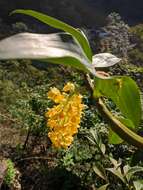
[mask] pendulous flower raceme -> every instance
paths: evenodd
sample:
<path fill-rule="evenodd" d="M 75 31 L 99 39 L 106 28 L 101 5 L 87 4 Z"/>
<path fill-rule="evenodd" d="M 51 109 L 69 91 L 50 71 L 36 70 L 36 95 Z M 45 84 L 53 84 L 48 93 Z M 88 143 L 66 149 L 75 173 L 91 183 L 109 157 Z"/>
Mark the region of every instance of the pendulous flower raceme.
<path fill-rule="evenodd" d="M 84 109 L 84 104 L 82 104 L 82 96 L 77 92 L 74 84 L 69 82 L 64 86 L 62 92 L 53 86 L 48 93 L 48 98 L 54 101 L 57 104 L 47 111 L 45 115 L 47 119 L 47 125 L 50 129 L 50 131 L 48 135 L 54 147 L 59 148 L 68 148 L 68 146 L 72 144 L 73 139 L 73 135 L 75 135 L 78 131 L 83 109 Z"/>

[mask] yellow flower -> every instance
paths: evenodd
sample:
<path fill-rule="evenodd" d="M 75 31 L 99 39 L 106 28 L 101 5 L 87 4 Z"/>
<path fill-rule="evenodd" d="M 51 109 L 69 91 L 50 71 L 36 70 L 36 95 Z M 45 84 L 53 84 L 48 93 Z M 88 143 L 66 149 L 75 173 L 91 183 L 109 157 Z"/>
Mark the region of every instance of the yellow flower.
<path fill-rule="evenodd" d="M 55 120 L 49 119 L 47 123 L 47 126 L 51 128 L 51 129 L 59 127 L 58 126 L 58 122 Z"/>
<path fill-rule="evenodd" d="M 64 92 L 73 91 L 75 90 L 75 85 L 73 83 L 69 82 L 64 86 L 63 90 Z"/>
<path fill-rule="evenodd" d="M 58 132 L 50 132 L 48 135 L 51 140 L 53 145 L 55 146 L 53 147 L 60 148 L 66 148 L 72 143 L 73 139 L 73 137 L 68 135 L 69 134 L 65 134 Z"/>
<path fill-rule="evenodd" d="M 52 87 L 48 93 L 48 98 L 52 100 L 56 103 L 57 103 L 61 102 L 64 98 L 64 97 L 61 93 L 57 88 L 53 87 L 53 89 Z"/>
<path fill-rule="evenodd" d="M 47 111 L 45 115 L 47 119 L 47 125 L 50 129 L 50 131 L 48 135 L 54 147 L 59 148 L 68 148 L 72 142 L 73 140 L 73 135 L 75 135 L 78 131 L 83 109 L 84 109 L 84 104 L 82 104 L 82 96 L 79 94 L 75 92 L 75 88 L 74 84 L 70 83 L 68 83 L 64 86 L 63 91 L 66 91 L 62 93 L 56 88 L 51 88 L 51 89 L 48 94 L 48 97 L 54 101 L 54 102 L 59 104 L 55 106 Z"/>

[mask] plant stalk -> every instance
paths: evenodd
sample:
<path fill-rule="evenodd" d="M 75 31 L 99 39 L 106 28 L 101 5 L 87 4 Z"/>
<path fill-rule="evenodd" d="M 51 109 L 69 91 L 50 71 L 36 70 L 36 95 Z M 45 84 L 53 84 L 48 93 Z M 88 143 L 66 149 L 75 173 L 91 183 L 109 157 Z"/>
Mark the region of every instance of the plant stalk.
<path fill-rule="evenodd" d="M 96 105 L 98 109 L 102 116 L 104 116 L 105 120 L 110 124 L 112 130 L 120 136 L 123 140 L 140 149 L 143 149 L 143 137 L 142 137 L 131 130 L 118 120 L 108 109 L 102 99 L 103 98 L 98 98 L 93 96 L 96 102 Z M 89 75 L 87 73 L 86 78 L 87 81 L 91 92 L 93 93 L 94 87 L 94 86 L 91 79 Z"/>

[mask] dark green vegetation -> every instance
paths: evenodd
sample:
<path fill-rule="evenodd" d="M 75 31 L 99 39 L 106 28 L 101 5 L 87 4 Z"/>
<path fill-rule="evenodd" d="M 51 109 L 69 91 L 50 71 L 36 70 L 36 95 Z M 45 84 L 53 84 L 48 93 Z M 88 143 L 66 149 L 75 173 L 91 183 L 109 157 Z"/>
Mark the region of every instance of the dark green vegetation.
<path fill-rule="evenodd" d="M 132 146 L 124 143 L 120 145 L 112 145 L 108 143 L 108 124 L 102 119 L 100 114 L 96 108 L 90 94 L 87 90 L 88 86 L 83 74 L 65 66 L 49 65 L 46 68 L 44 63 L 39 62 L 23 61 L 6 61 L 1 62 L 0 74 L 1 102 L 1 130 L 2 140 L 0 149 L 2 157 L 11 158 L 22 175 L 21 182 L 23 189 L 49 189 L 53 190 L 58 189 L 66 190 L 71 189 L 95 189 L 95 187 L 100 187 L 104 184 L 103 190 L 106 189 L 108 183 L 108 189 L 126 190 L 141 190 L 143 174 L 141 166 L 143 166 L 142 157 L 143 152 Z M 51 107 L 51 103 L 47 98 L 46 94 L 51 86 L 62 87 L 66 81 L 76 82 L 79 86 L 80 90 L 84 97 L 84 102 L 87 106 L 81 125 L 79 132 L 75 138 L 74 142 L 68 150 L 55 150 L 51 148 L 51 144 L 47 136 L 48 130 L 45 123 L 44 114 L 47 108 Z M 122 75 L 131 75 L 138 83 L 142 90 L 142 63 L 136 65 L 136 61 L 129 55 L 130 63 L 123 63 L 109 70 L 111 74 Z M 119 113 L 112 101 L 107 100 L 107 104 L 111 107 L 113 113 Z M 142 125 L 139 125 L 138 133 L 142 134 Z M 5 130 L 10 133 L 7 136 L 3 134 Z M 137 50 L 141 51 L 140 46 Z M 9 187 L 3 186 L 4 189 Z"/>

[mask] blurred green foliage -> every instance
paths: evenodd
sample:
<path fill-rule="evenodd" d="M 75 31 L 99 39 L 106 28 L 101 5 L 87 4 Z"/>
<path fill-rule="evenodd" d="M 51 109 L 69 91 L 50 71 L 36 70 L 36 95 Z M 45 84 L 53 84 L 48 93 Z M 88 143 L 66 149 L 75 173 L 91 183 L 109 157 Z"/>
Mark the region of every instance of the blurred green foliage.
<path fill-rule="evenodd" d="M 6 161 L 7 167 L 8 167 L 6 175 L 4 179 L 4 183 L 8 185 L 9 186 L 12 184 L 16 175 L 16 168 L 15 170 L 14 163 L 9 159 L 7 160 Z"/>

